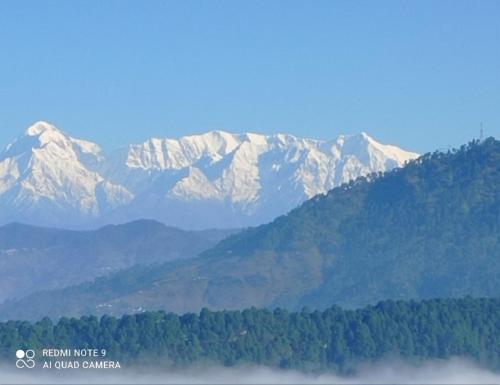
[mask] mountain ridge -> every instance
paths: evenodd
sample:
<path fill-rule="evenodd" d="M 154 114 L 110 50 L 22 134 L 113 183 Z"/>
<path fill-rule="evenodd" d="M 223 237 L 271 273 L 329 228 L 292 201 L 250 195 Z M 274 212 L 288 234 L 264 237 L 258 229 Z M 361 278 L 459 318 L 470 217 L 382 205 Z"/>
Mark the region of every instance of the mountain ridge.
<path fill-rule="evenodd" d="M 134 144 L 117 150 L 108 155 L 96 144 L 85 140 L 73 138 L 49 123 L 37 122 L 0 153 L 0 223 L 17 221 L 48 226 L 55 225 L 72 228 L 95 228 L 107 223 L 123 223 L 142 218 L 154 219 L 173 226 L 189 229 L 220 228 L 238 228 L 265 223 L 286 212 L 318 193 L 323 193 L 344 182 L 372 172 L 383 172 L 402 165 L 419 155 L 392 146 L 380 144 L 365 133 L 352 136 L 341 135 L 335 140 L 328 141 L 300 138 L 287 134 L 264 135 L 252 133 L 234 134 L 222 131 L 214 131 L 172 139 L 151 138 L 140 144 Z"/>

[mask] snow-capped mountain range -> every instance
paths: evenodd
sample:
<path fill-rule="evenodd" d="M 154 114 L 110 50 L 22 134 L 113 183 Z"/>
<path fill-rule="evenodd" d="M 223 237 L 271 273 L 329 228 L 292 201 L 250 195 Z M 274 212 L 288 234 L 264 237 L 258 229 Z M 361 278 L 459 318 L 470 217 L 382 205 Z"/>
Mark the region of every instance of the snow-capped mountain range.
<path fill-rule="evenodd" d="M 347 136 L 342 135 L 331 141 L 305 139 L 286 134 L 264 135 L 250 133 L 238 134 L 216 131 L 174 139 L 150 139 L 143 143 L 128 146 L 108 155 L 95 143 L 73 138 L 46 122 L 37 122 L 0 153 L 0 224 L 15 221 L 39 225 L 75 228 L 83 228 L 144 218 L 156 219 L 170 225 L 190 229 L 242 227 L 264 223 L 290 210 L 305 200 L 359 176 L 387 170 L 400 166 L 419 155 L 391 145 L 380 144 L 366 134 Z"/>

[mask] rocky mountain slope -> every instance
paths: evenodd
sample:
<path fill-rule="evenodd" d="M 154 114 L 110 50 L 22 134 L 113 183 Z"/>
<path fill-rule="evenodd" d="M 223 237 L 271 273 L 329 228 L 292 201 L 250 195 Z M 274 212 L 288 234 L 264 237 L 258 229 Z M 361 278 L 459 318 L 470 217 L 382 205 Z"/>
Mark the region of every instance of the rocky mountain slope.
<path fill-rule="evenodd" d="M 331 142 L 298 138 L 291 135 L 279 134 L 268 136 L 248 133 L 240 135 L 219 131 L 173 139 L 149 139 L 143 144 L 127 146 L 107 156 L 96 143 L 73 138 L 46 122 L 37 122 L 0 154 L 0 223 L 20 222 L 38 225 L 74 228 L 90 228 L 110 223 L 122 223 L 142 218 L 155 219 L 172 226 L 190 229 L 221 228 L 234 228 L 265 223 L 290 210 L 305 200 L 359 176 L 392 169 L 418 156 L 393 146 L 380 144 L 366 134 L 339 137 Z"/>

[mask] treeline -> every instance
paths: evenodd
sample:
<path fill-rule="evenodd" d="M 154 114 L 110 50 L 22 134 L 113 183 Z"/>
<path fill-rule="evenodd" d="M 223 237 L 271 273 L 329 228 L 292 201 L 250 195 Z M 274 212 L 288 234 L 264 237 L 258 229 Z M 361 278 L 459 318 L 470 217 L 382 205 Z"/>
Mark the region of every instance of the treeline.
<path fill-rule="evenodd" d="M 110 357 L 132 364 L 148 362 L 165 366 L 180 366 L 198 362 L 207 362 L 225 365 L 248 364 L 260 364 L 308 370 L 325 369 L 347 370 L 360 361 L 374 361 L 386 357 L 416 360 L 431 358 L 445 359 L 455 355 L 469 358 L 489 367 L 500 369 L 500 299 L 465 299 L 413 301 L 387 301 L 357 310 L 344 310 L 335 306 L 323 311 L 288 312 L 279 308 L 273 311 L 253 308 L 242 311 L 211 311 L 204 309 L 198 314 L 189 313 L 180 316 L 172 313 L 152 312 L 124 316 L 120 318 L 105 316 L 99 319 L 93 316 L 78 318 L 62 318 L 55 324 L 47 318 L 35 323 L 11 321 L 0 324 L 0 337 L 3 359 L 11 363 L 16 349 L 69 348 L 92 348 L 107 349 Z"/>

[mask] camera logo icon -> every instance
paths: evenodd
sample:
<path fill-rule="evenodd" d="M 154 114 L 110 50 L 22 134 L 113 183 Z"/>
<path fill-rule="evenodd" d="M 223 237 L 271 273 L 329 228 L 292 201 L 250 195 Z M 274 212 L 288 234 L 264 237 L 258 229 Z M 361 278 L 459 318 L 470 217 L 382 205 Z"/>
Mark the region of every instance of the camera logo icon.
<path fill-rule="evenodd" d="M 17 360 L 16 363 L 16 367 L 20 369 L 25 368 L 31 369 L 35 367 L 36 364 L 34 359 L 36 354 L 34 350 L 30 349 L 26 350 L 17 350 L 16 352 L 16 356 Z"/>

